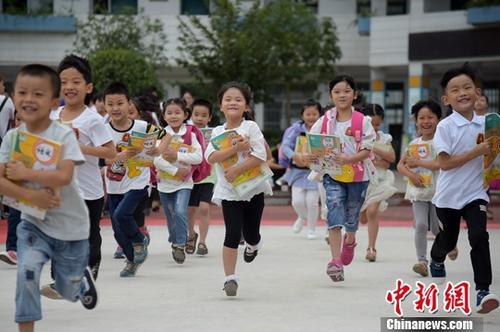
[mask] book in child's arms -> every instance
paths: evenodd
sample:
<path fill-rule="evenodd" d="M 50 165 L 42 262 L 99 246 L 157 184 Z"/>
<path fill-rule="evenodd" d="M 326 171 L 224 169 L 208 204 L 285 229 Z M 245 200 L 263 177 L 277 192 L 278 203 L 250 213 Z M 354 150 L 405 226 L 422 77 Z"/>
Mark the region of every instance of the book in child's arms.
<path fill-rule="evenodd" d="M 225 150 L 237 144 L 238 140 L 242 137 L 234 130 L 229 130 L 217 136 L 211 140 L 212 144 L 217 151 Z M 220 163 L 224 170 L 225 170 L 237 164 L 239 158 L 237 153 L 234 154 Z"/>
<path fill-rule="evenodd" d="M 212 131 L 213 133 L 213 128 L 212 128 L 206 127 L 208 128 L 201 128 L 202 135 L 203 133 L 205 147 L 207 146 L 211 139 Z"/>
<path fill-rule="evenodd" d="M 268 167 L 266 163 L 262 163 L 262 164 L 245 172 L 241 174 L 231 183 L 237 193 L 241 198 L 259 186 L 266 181 L 272 178 L 273 174 L 269 167 Z"/>
<path fill-rule="evenodd" d="M 328 135 L 307 133 L 307 140 L 308 152 L 312 155 L 316 157 L 315 161 L 310 163 L 309 168 L 322 174 L 338 174 L 342 173 L 342 169 L 339 164 L 334 163 L 333 159 L 337 154 L 341 153 L 341 146 L 340 137 L 333 135 Z"/>
<path fill-rule="evenodd" d="M 158 169 L 158 173 L 161 180 L 165 181 L 184 182 L 192 173 L 191 173 L 184 177 L 176 175 L 173 175 L 167 172 Z M 176 141 L 171 141 L 169 145 L 169 149 L 170 148 L 177 152 L 186 153 L 192 153 L 194 149 L 189 145 Z M 192 167 L 191 165 L 185 164 L 186 165 L 181 165 L 178 167 L 185 167 L 191 169 Z"/>
<path fill-rule="evenodd" d="M 484 173 L 485 185 L 488 186 L 494 180 L 500 180 L 500 115 L 495 113 L 491 113 L 485 115 L 485 132 L 484 139 L 491 141 L 491 151 L 488 155 L 484 156 Z"/>
<path fill-rule="evenodd" d="M 407 151 L 407 156 L 419 160 L 426 160 L 431 161 L 435 159 L 435 158 L 432 152 L 432 148 L 431 144 L 427 143 L 421 143 L 419 144 L 409 144 Z M 419 175 L 422 181 L 423 187 L 430 187 L 433 182 L 433 174 L 432 170 L 425 168 L 421 167 L 411 168 L 411 171 Z M 414 184 L 410 181 L 408 181 L 409 186 Z"/>
<path fill-rule="evenodd" d="M 294 152 L 297 153 L 306 153 L 307 151 L 307 136 L 299 135 L 298 137 L 297 135 L 296 142 Z"/>
<path fill-rule="evenodd" d="M 146 150 L 150 149 L 155 147 L 159 131 L 157 130 L 149 133 L 145 133 L 133 131 L 129 137 L 128 146 L 131 147 L 137 148 L 140 152 L 136 155 L 127 161 L 127 166 L 144 167 L 149 167 L 153 165 L 154 157 L 146 154 Z"/>
<path fill-rule="evenodd" d="M 36 170 L 55 170 L 59 162 L 62 151 L 62 144 L 58 142 L 24 131 L 19 130 L 16 135 L 11 155 L 11 160 L 16 161 L 20 161 L 28 168 Z M 2 203 L 36 218 L 41 219 L 45 219 L 46 210 L 40 208 L 35 206 L 29 201 L 20 200 L 7 196 L 3 196 Z M 19 185 L 26 187 L 39 189 L 39 186 L 27 183 L 23 181 Z"/>

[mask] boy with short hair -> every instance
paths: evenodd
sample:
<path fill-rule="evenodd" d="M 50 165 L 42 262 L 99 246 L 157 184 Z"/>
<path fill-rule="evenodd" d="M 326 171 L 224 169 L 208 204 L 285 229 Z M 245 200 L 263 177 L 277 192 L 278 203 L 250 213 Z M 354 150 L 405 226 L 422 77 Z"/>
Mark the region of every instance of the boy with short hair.
<path fill-rule="evenodd" d="M 437 214 L 444 228 L 436 236 L 431 252 L 431 261 L 430 268 L 432 277 L 442 278 L 446 276 L 444 262 L 446 255 L 456 247 L 460 229 L 460 221 L 463 217 L 467 224 L 469 242 L 471 246 L 470 253 L 477 293 L 477 313 L 486 314 L 498 307 L 499 299 L 488 291 L 492 281 L 492 273 L 489 244 L 489 237 L 486 226 L 488 197 L 483 186 L 483 155 L 489 153 L 491 147 L 489 142 L 478 143 L 480 136 L 484 134 L 485 117 L 474 114 L 474 104 L 480 93 L 479 89 L 475 87 L 475 74 L 466 63 L 461 67 L 448 70 L 443 76 L 441 83 L 443 90 L 442 102 L 452 107 L 453 113 L 439 123 L 434 137 L 433 144 L 438 155 L 437 159 L 441 170 L 437 180 L 436 189 L 432 202 L 436 207 Z"/>
<path fill-rule="evenodd" d="M 150 167 L 137 167 L 128 165 L 126 161 L 137 154 L 140 150 L 128 146 L 129 138 L 133 132 L 148 133 L 156 131 L 156 127 L 144 121 L 129 119 L 128 114 L 130 106 L 130 99 L 128 89 L 123 83 L 116 82 L 109 85 L 104 91 L 104 99 L 106 110 L 111 120 L 105 125 L 110 132 L 118 153 L 115 158 L 106 159 L 105 179 L 108 196 L 109 207 L 115 239 L 121 247 L 127 259 L 125 268 L 120 272 L 120 277 L 131 277 L 135 276 L 137 269 L 147 258 L 148 239 L 140 230 L 134 218 L 134 213 L 139 203 L 147 198 L 148 187 L 150 182 Z M 158 146 L 145 151 L 150 156 L 160 155 L 169 143 L 171 137 L 163 131 L 159 130 L 158 138 L 162 140 Z"/>
<path fill-rule="evenodd" d="M 85 163 L 79 167 L 77 174 L 79 187 L 88 209 L 90 221 L 90 234 L 89 239 L 90 251 L 88 264 L 92 271 L 94 279 L 97 279 L 101 258 L 101 249 L 102 239 L 100 233 L 100 221 L 104 205 L 104 186 L 99 167 L 99 158 L 114 158 L 116 154 L 115 147 L 112 138 L 101 117 L 85 105 L 86 96 L 92 92 L 93 88 L 90 63 L 85 59 L 72 54 L 65 57 L 60 63 L 57 70 L 61 81 L 61 95 L 64 99 L 64 105 L 51 113 L 51 119 L 59 121 L 73 129 L 85 159 Z"/>
<path fill-rule="evenodd" d="M 86 268 L 88 260 L 88 250 L 89 222 L 87 209 L 78 189 L 74 176 L 75 166 L 83 163 L 84 159 L 73 132 L 65 126 L 50 120 L 51 109 L 57 106 L 60 87 L 60 83 L 57 73 L 49 67 L 34 64 L 23 67 L 16 77 L 14 93 L 15 105 L 23 121 L 20 127 L 8 132 L 0 148 L 0 194 L 6 194 L 17 199 L 30 201 L 35 205 L 48 211 L 43 220 L 24 214 L 17 230 L 18 242 L 18 266 L 16 292 L 16 319 L 20 331 L 33 331 L 35 321 L 42 319 L 39 286 L 40 276 L 43 266 L 48 260 L 52 260 L 55 270 L 55 288 L 60 295 L 70 301 L 80 300 L 86 309 L 93 309 L 97 303 L 97 293 L 90 269 Z M 63 144 L 60 160 L 55 170 L 37 170 L 26 168 L 22 162 L 10 160 L 10 154 L 19 129 Z M 24 181 L 29 187 L 19 186 L 16 181 Z"/>
<path fill-rule="evenodd" d="M 188 205 L 188 239 L 185 250 L 187 254 L 192 254 L 196 251 L 197 255 L 204 255 L 208 254 L 208 249 L 206 245 L 206 239 L 209 227 L 210 209 L 210 203 L 212 199 L 213 191 L 216 178 L 214 168 L 212 168 L 211 174 L 200 182 L 195 183 L 190 195 L 190 199 Z M 200 129 L 207 128 L 212 118 L 212 105 L 208 100 L 202 99 L 196 99 L 192 105 L 191 119 L 194 125 Z M 196 213 L 198 210 L 200 217 L 199 232 L 200 230 L 200 240 L 197 247 L 196 243 L 199 235 L 195 232 Z M 209 142 L 205 142 L 206 146 Z"/>

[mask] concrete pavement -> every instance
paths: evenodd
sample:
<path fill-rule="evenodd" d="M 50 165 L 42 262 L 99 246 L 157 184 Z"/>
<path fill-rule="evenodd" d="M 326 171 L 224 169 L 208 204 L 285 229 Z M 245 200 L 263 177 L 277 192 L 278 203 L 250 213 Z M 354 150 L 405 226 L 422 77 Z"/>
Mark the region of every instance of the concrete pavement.
<path fill-rule="evenodd" d="M 354 262 L 346 268 L 345 282 L 335 284 L 324 274 L 330 251 L 322 239 L 306 240 L 304 231 L 299 235 L 293 234 L 288 226 L 262 226 L 264 247 L 252 264 L 243 263 L 241 246 L 237 270 L 240 280 L 237 298 L 227 298 L 222 290 L 223 274 L 221 256 L 224 227 L 219 225 L 211 227 L 207 244 L 210 252 L 207 257 L 188 256 L 184 265 L 175 264 L 167 243 L 165 226 L 150 226 L 152 237 L 149 258 L 139 271 L 136 278 L 124 279 L 118 276 L 124 261 L 112 259 L 115 244 L 110 227 L 103 227 L 103 260 L 98 284 L 100 297 L 98 307 L 93 311 L 87 311 L 78 303 L 42 299 L 44 320 L 37 323 L 37 331 L 71 332 L 130 331 L 239 331 L 380 331 L 380 317 L 394 316 L 393 307 L 384 301 L 386 292 L 395 288 L 395 281 L 398 277 L 415 288 L 415 281 L 432 282 L 431 278 L 419 278 L 410 270 L 415 261 L 412 227 L 384 227 L 380 230 L 377 262 L 369 263 L 363 259 L 367 239 L 365 226 L 358 233 L 358 248 Z M 14 314 L 15 268 L 1 264 L 0 272 L 0 332 L 15 331 Z M 459 242 L 460 253 L 457 261 L 447 263 L 449 281 L 473 280 L 466 237 L 466 233 L 462 231 Z M 497 256 L 500 251 L 500 229 L 491 229 L 490 235 L 494 280 L 491 290 L 500 295 L 500 261 Z M 500 309 L 484 317 L 484 331 L 500 331 Z M 414 298 L 411 294 L 403 303 L 404 316 L 419 316 L 412 308 Z M 440 300 L 438 313 L 431 316 L 464 317 L 460 312 L 445 313 Z M 45 267 L 41 283 L 49 282 L 49 268 Z M 475 292 L 470 296 L 474 308 Z M 444 292 L 444 284 L 439 289 Z"/>

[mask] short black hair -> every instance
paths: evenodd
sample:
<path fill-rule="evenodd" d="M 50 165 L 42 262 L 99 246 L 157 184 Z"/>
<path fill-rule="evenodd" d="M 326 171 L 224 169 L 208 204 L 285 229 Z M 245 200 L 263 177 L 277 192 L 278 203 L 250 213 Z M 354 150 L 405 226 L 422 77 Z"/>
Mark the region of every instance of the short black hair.
<path fill-rule="evenodd" d="M 311 107 L 315 107 L 318 111 L 320 116 L 324 115 L 323 114 L 323 109 L 320 103 L 317 101 L 313 99 L 308 99 L 302 106 L 301 112 L 300 115 L 303 116 L 303 114 L 306 108 Z"/>
<path fill-rule="evenodd" d="M 475 84 L 476 76 L 475 72 L 473 69 L 469 64 L 470 63 L 466 62 L 460 67 L 454 68 L 452 68 L 448 70 L 444 73 L 440 84 L 441 84 L 442 89 L 445 90 L 450 80 L 451 80 L 456 77 L 461 75 L 465 75 L 468 76 Z"/>
<path fill-rule="evenodd" d="M 367 104 L 362 107 L 362 112 L 364 115 L 371 116 L 380 116 L 382 120 L 383 118 L 384 120 L 385 114 L 384 110 L 381 105 L 377 104 Z"/>
<path fill-rule="evenodd" d="M 92 97 L 92 101 L 94 104 L 98 101 L 104 101 L 104 96 L 102 92 L 97 92 L 95 93 L 94 93 Z"/>
<path fill-rule="evenodd" d="M 104 99 L 105 101 L 106 96 L 109 95 L 124 95 L 128 101 L 130 98 L 129 92 L 127 87 L 124 83 L 120 82 L 113 82 L 106 87 L 103 93 Z"/>
<path fill-rule="evenodd" d="M 489 98 L 484 92 L 483 90 L 481 93 L 481 97 L 484 97 L 486 101 L 487 104 L 489 104 Z"/>
<path fill-rule="evenodd" d="M 57 72 L 59 74 L 66 69 L 73 68 L 80 72 L 84 78 L 84 79 L 87 84 L 92 83 L 92 78 L 90 62 L 87 59 L 71 54 L 63 58 L 63 59 L 59 64 Z"/>
<path fill-rule="evenodd" d="M 21 76 L 26 76 L 41 77 L 48 78 L 51 84 L 52 90 L 52 98 L 59 98 L 61 86 L 60 80 L 57 72 L 53 69 L 47 66 L 39 64 L 30 64 L 20 68 L 22 69 L 18 72 L 16 80 Z"/>
<path fill-rule="evenodd" d="M 437 118 L 440 119 L 442 115 L 442 110 L 440 105 L 436 102 L 432 100 L 421 100 L 412 106 L 411 110 L 411 114 L 415 117 L 415 120 L 418 116 L 419 111 L 423 108 L 428 108 L 432 113 L 436 114 Z"/>
<path fill-rule="evenodd" d="M 354 78 L 349 75 L 343 74 L 344 75 L 339 75 L 335 77 L 332 81 L 329 82 L 329 90 L 330 94 L 335 85 L 340 82 L 346 82 L 354 91 L 355 93 L 357 90 L 357 86 L 355 82 Z"/>
<path fill-rule="evenodd" d="M 209 111 L 209 115 L 212 116 L 212 111 L 213 113 L 212 107 L 212 103 L 209 101 L 205 99 L 195 99 L 191 107 L 192 110 L 194 110 L 194 107 L 197 106 L 201 106 L 206 107 Z"/>

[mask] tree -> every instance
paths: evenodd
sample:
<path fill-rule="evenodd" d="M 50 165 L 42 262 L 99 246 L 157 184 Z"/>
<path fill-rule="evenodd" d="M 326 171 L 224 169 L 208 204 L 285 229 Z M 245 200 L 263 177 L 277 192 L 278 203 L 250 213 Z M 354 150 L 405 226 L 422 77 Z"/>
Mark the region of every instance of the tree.
<path fill-rule="evenodd" d="M 155 86 L 162 92 L 157 72 L 159 68 L 166 65 L 167 59 L 164 52 L 167 38 L 163 30 L 163 24 L 157 19 L 152 21 L 148 16 L 140 15 L 122 15 L 90 15 L 87 20 L 77 23 L 77 35 L 74 45 L 74 52 L 88 58 L 92 67 L 97 89 L 102 89 L 113 80 L 119 80 L 126 84 L 134 95 L 141 90 L 150 86 Z"/>
<path fill-rule="evenodd" d="M 334 24 L 330 19 L 320 19 L 302 2 L 279 0 L 272 1 L 263 6 L 256 0 L 248 11 L 243 11 L 240 1 L 222 0 L 215 0 L 208 24 L 203 22 L 199 17 L 190 17 L 185 21 L 181 20 L 179 28 L 181 45 L 179 49 L 181 56 L 177 61 L 191 73 L 204 87 L 215 91 L 222 84 L 230 80 L 243 80 L 253 88 L 255 102 L 270 100 L 269 91 L 276 86 L 282 87 L 285 92 L 284 111 L 287 121 L 290 117 L 290 92 L 305 85 L 314 85 L 334 75 L 334 64 L 341 54 Z"/>

